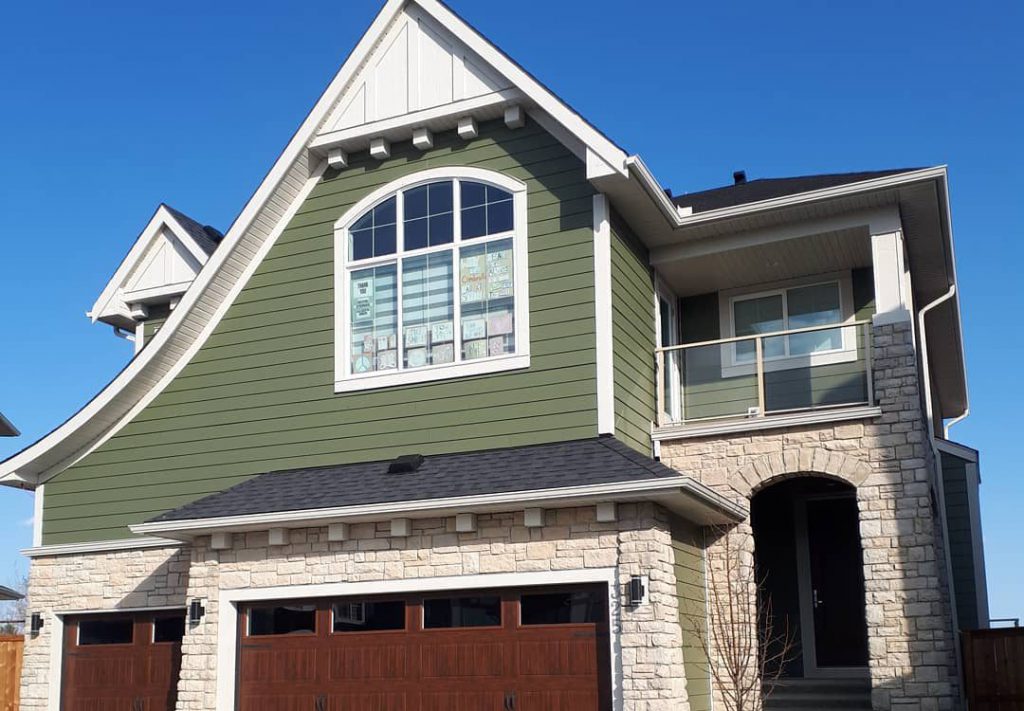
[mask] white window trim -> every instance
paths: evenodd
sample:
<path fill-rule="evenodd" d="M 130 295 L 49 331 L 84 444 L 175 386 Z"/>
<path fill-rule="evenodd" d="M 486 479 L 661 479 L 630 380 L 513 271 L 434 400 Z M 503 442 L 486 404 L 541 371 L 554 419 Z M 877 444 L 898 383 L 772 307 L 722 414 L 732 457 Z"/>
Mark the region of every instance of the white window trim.
<path fill-rule="evenodd" d="M 471 376 L 528 368 L 530 364 L 529 293 L 527 240 L 527 186 L 519 180 L 491 171 L 470 167 L 445 167 L 425 170 L 398 179 L 374 191 L 355 204 L 335 224 L 335 392 L 348 392 Z M 516 353 L 500 356 L 412 369 L 380 371 L 356 375 L 349 373 L 350 336 L 347 319 L 350 273 L 347 244 L 349 226 L 369 209 L 396 193 L 427 183 L 447 179 L 483 182 L 510 192 L 513 197 L 513 229 L 511 233 L 475 238 L 465 243 L 474 245 L 511 238 L 513 242 L 514 275 L 513 284 Z M 456 181 L 453 224 L 454 240 L 449 244 L 359 261 L 357 269 L 396 261 L 407 257 L 455 249 L 461 244 L 458 185 Z M 459 328 L 458 260 L 454 255 L 453 262 L 455 328 Z M 400 245 L 403 232 L 403 222 L 400 209 L 397 214 L 396 245 Z M 399 335 L 401 335 L 401 283 L 398 287 L 399 315 Z"/>
<path fill-rule="evenodd" d="M 669 346 L 680 345 L 680 319 L 679 298 L 658 272 L 655 276 L 654 308 L 655 332 L 655 347 L 661 347 L 663 340 L 661 313 L 661 299 L 667 300 L 670 311 L 670 331 L 667 335 Z M 672 422 L 679 421 L 681 417 L 683 391 L 681 386 L 680 369 L 672 367 L 672 359 L 680 357 L 681 351 L 675 351 L 664 354 L 663 366 L 669 373 L 669 386 L 676 397 L 670 400 L 670 392 L 664 392 L 664 410 L 662 414 Z M 663 387 L 663 382 L 658 383 L 658 387 Z"/>
<path fill-rule="evenodd" d="M 789 355 L 764 359 L 764 371 L 769 372 L 857 361 L 857 337 L 849 325 L 855 321 L 853 307 L 852 277 L 848 270 L 759 285 L 753 288 L 739 288 L 719 292 L 720 331 L 726 339 L 736 336 L 733 316 L 734 302 L 773 295 L 782 295 L 785 301 L 785 291 L 790 288 L 833 283 L 838 283 L 842 321 L 836 326 L 841 328 L 842 348 L 802 355 Z M 728 378 L 754 374 L 756 366 L 753 362 L 737 362 L 735 358 L 735 345 L 731 343 L 722 345 L 722 378 Z M 788 312 L 783 314 L 788 320 Z"/>

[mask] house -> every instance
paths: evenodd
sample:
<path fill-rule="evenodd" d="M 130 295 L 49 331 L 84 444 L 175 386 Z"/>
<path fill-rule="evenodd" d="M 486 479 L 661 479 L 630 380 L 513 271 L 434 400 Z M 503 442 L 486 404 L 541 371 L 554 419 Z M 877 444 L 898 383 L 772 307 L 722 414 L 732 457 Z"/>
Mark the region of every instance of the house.
<path fill-rule="evenodd" d="M 0 436 L 5 437 L 17 437 L 20 433 L 16 427 L 0 412 Z"/>
<path fill-rule="evenodd" d="M 942 167 L 752 180 L 737 172 L 731 185 L 671 198 L 638 156 L 625 152 L 438 0 L 389 0 L 229 229 L 221 234 L 164 205 L 157 210 L 89 314 L 135 340 L 136 354 L 111 384 L 57 429 L 0 464 L 0 482 L 36 492 L 38 509 L 28 599 L 44 625 L 25 644 L 22 708 L 271 709 L 708 709 L 729 690 L 711 681 L 722 654 L 703 645 L 718 602 L 750 587 L 715 577 L 717 556 L 730 544 L 752 552 L 777 615 L 794 629 L 797 655 L 785 661 L 786 695 L 814 693 L 820 704 L 922 710 L 960 707 L 957 632 L 986 624 L 985 579 L 978 513 L 978 454 L 947 436 L 969 409 L 946 173 Z"/>
<path fill-rule="evenodd" d="M 12 589 L 0 585 L 0 601 L 13 601 L 20 600 L 24 597 L 20 593 Z"/>

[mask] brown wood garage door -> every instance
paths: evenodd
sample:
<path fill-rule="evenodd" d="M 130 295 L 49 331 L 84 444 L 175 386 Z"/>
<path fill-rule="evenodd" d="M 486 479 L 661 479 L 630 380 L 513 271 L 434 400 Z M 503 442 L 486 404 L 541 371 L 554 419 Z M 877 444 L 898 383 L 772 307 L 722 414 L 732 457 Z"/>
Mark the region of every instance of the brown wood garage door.
<path fill-rule="evenodd" d="M 606 590 L 602 587 L 463 592 L 413 596 L 360 598 L 260 604 L 240 610 L 238 709 L 244 711 L 604 711 L 611 708 L 610 698 Z"/>
<path fill-rule="evenodd" d="M 185 627 L 185 612 L 170 611 L 144 614 L 107 614 L 65 619 L 64 659 L 62 677 L 62 711 L 174 711 L 181 656 L 181 642 Z"/>

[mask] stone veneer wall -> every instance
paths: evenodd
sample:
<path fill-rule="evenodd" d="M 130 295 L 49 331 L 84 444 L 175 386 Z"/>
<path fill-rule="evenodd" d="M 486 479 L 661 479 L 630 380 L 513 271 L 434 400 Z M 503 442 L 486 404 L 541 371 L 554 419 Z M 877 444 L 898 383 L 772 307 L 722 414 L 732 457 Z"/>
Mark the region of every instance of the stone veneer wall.
<path fill-rule="evenodd" d="M 612 630 L 619 629 L 621 694 L 626 711 L 679 711 L 687 708 L 670 531 L 665 513 L 653 504 L 620 505 L 617 523 L 597 523 L 593 507 L 547 511 L 544 528 L 524 528 L 522 512 L 478 516 L 476 533 L 455 533 L 453 518 L 414 520 L 410 537 L 391 537 L 388 523 L 352 524 L 347 542 L 328 542 L 326 528 L 292 529 L 288 545 L 270 547 L 266 533 L 235 534 L 231 550 L 212 551 L 205 539 L 193 548 L 188 596 L 207 599 L 207 614 L 199 626 L 189 629 L 184 642 L 178 711 L 209 711 L 215 708 L 217 676 L 216 657 L 220 590 L 364 581 L 419 579 L 448 576 L 618 567 L 620 584 L 624 585 L 632 574 L 650 575 L 649 603 L 634 609 L 612 610 Z"/>
<path fill-rule="evenodd" d="M 167 607 L 185 607 L 190 555 L 188 551 L 176 548 L 156 548 L 91 554 L 38 557 L 31 562 L 28 591 L 31 612 L 44 614 L 44 627 L 37 636 L 27 635 L 25 644 L 20 706 L 23 711 L 47 709 L 50 688 L 55 670 L 51 669 L 51 651 L 56 630 L 55 613 Z"/>
<path fill-rule="evenodd" d="M 738 501 L 749 499 L 760 489 L 785 477 L 819 474 L 843 480 L 856 487 L 863 555 L 873 708 L 929 711 L 958 707 L 959 695 L 942 536 L 931 502 L 932 454 L 921 404 L 915 351 L 909 323 L 874 327 L 874 388 L 882 416 L 861 421 L 798 427 L 662 442 L 661 460 Z M 737 549 L 753 551 L 752 531 L 747 521 L 730 532 Z M 708 556 L 713 560 L 716 546 L 710 544 Z"/>

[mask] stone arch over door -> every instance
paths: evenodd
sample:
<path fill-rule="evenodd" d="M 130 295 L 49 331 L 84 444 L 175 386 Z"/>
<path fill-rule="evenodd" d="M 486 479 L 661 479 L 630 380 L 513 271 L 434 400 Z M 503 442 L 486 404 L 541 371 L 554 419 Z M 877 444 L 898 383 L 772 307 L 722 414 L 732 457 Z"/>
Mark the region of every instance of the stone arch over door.
<path fill-rule="evenodd" d="M 728 477 L 729 486 L 738 494 L 748 500 L 765 487 L 787 478 L 806 476 L 822 476 L 841 480 L 858 489 L 867 480 L 871 473 L 870 466 L 862 460 L 847 454 L 818 447 L 803 447 L 763 456 L 748 463 Z"/>

